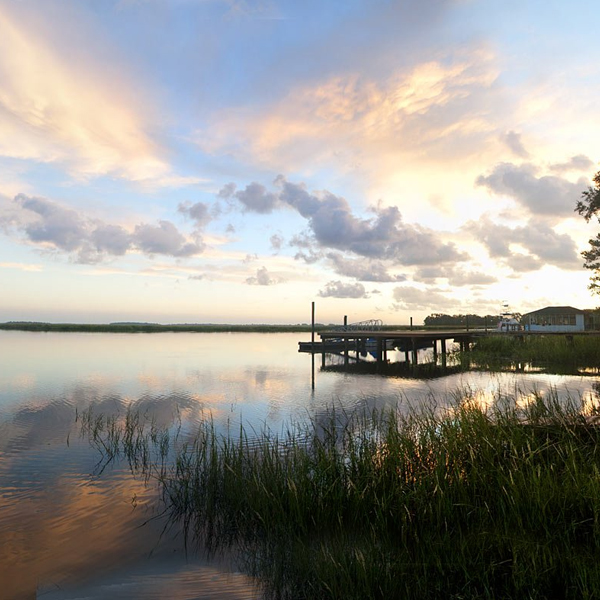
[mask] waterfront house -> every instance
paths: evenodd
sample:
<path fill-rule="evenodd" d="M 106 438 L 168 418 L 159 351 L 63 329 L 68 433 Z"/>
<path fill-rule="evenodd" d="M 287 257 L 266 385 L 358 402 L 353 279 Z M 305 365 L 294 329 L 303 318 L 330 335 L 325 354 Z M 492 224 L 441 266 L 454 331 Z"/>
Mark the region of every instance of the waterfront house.
<path fill-rule="evenodd" d="M 570 306 L 550 306 L 523 315 L 521 321 L 525 329 L 529 331 L 548 332 L 568 332 L 583 331 L 585 328 L 584 311 Z"/>

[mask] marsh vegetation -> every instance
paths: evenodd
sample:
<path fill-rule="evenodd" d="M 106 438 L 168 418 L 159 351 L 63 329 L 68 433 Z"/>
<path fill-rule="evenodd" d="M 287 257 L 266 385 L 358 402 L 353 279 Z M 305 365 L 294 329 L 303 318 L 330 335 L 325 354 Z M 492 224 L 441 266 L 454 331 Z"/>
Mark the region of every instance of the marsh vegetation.
<path fill-rule="evenodd" d="M 313 422 L 291 424 L 284 431 L 236 429 L 219 435 L 210 419 L 203 421 L 192 435 L 162 430 L 133 412 L 116 419 L 85 412 L 82 431 L 100 451 L 104 465 L 115 459 L 126 459 L 134 473 L 159 483 L 167 524 L 182 526 L 187 544 L 200 544 L 215 552 L 234 549 L 248 573 L 258 576 L 269 598 L 600 598 L 600 568 L 597 562 L 600 543 L 600 432 L 595 424 L 597 410 L 589 399 L 565 399 L 533 392 L 527 397 L 499 394 L 485 403 L 466 389 L 439 403 L 432 397 L 428 407 L 406 413 L 393 409 L 349 414 L 333 408 Z"/>
<path fill-rule="evenodd" d="M 585 367 L 596 368 L 600 367 L 600 336 L 572 335 L 519 336 L 496 335 L 479 338 L 470 355 L 471 360 L 478 365 L 491 368 L 504 363 L 519 363 L 542 364 L 560 367 Z"/>

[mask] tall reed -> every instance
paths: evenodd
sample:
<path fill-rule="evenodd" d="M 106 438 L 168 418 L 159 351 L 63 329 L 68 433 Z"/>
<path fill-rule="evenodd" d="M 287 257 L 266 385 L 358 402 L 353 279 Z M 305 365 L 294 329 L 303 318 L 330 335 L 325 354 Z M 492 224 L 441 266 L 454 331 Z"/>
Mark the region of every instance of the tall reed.
<path fill-rule="evenodd" d="M 262 580 L 268 597 L 279 598 L 600 598 L 600 434 L 578 401 L 561 402 L 555 393 L 546 398 L 535 394 L 526 406 L 502 396 L 487 410 L 467 391 L 459 393 L 449 409 L 441 410 L 433 406 L 405 415 L 395 410 L 350 415 L 332 408 L 325 417 L 307 424 L 294 424 L 282 434 L 265 429 L 252 437 L 243 427 L 233 435 L 219 435 L 210 421 L 203 423 L 194 439 L 178 450 L 172 468 L 156 470 L 171 520 L 183 524 L 188 537 L 213 549 L 237 548 L 247 570 Z"/>
<path fill-rule="evenodd" d="M 516 337 L 500 334 L 479 339 L 475 345 L 470 358 L 475 362 L 486 365 L 493 365 L 500 360 L 520 362 L 541 363 L 548 363 L 558 365 L 573 365 L 600 368 L 600 337 L 592 336 L 576 336 L 569 337 L 562 335 L 530 336 Z"/>

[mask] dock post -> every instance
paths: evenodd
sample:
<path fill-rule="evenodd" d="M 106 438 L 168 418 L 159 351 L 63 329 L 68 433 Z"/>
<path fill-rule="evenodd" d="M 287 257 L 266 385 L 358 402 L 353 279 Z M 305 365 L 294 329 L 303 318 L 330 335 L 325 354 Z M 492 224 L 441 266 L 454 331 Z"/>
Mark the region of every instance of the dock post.
<path fill-rule="evenodd" d="M 312 311 L 311 332 L 311 352 L 315 353 L 314 352 L 315 330 L 315 303 L 313 300 L 312 305 Z"/>
<path fill-rule="evenodd" d="M 315 321 L 315 303 L 313 300 L 312 305 L 311 332 L 311 376 L 311 385 L 313 391 L 315 388 L 315 359 L 314 355 Z M 323 352 L 323 361 L 325 356 Z"/>
<path fill-rule="evenodd" d="M 377 358 L 377 365 L 378 369 L 382 367 L 381 366 L 383 362 L 383 347 L 382 340 L 381 338 L 377 338 L 376 342 L 377 344 L 376 348 L 377 348 L 376 354 Z"/>
<path fill-rule="evenodd" d="M 434 364 L 437 364 L 438 353 L 437 350 L 437 340 L 435 339 L 434 338 L 432 343 L 433 353 L 433 360 Z"/>
<path fill-rule="evenodd" d="M 410 317 L 410 330 L 414 329 L 413 328 L 413 319 L 414 318 Z"/>
<path fill-rule="evenodd" d="M 445 367 L 446 365 L 447 358 L 446 339 L 441 337 L 440 341 L 442 358 L 442 366 Z"/>
<path fill-rule="evenodd" d="M 344 338 L 344 362 L 345 366 L 348 366 L 349 362 L 349 355 L 348 340 L 349 342 L 347 335 L 345 335 Z M 345 314 L 343 321 L 344 332 L 347 332 L 347 322 L 348 318 Z"/>
<path fill-rule="evenodd" d="M 418 361 L 417 348 L 416 340 L 415 338 L 411 338 L 412 346 L 412 352 L 413 364 L 417 366 Z"/>

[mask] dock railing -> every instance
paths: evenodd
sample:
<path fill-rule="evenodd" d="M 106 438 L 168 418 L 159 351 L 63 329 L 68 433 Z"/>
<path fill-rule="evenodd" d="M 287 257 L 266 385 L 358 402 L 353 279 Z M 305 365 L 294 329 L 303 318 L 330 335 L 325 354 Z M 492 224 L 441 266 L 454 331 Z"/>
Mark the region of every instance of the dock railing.
<path fill-rule="evenodd" d="M 340 326 L 333 329 L 332 331 L 348 332 L 357 331 L 378 331 L 382 330 L 383 325 L 383 321 L 380 319 L 372 319 L 370 320 L 362 321 L 345 325 Z"/>

